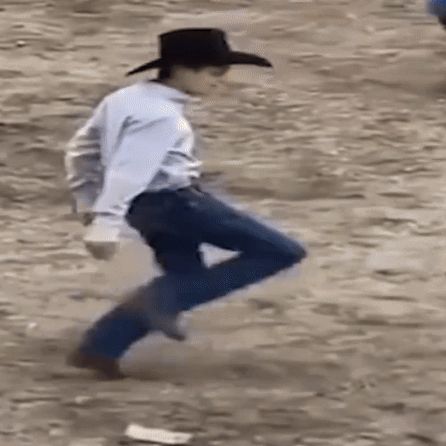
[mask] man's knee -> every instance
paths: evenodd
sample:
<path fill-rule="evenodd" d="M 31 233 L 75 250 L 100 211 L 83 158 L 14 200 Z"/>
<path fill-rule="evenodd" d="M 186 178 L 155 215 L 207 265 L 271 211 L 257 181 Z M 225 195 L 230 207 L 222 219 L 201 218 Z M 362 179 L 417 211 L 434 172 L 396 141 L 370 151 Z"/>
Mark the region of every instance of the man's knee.
<path fill-rule="evenodd" d="M 269 258 L 275 262 L 281 269 L 290 267 L 303 261 L 308 256 L 307 251 L 302 244 L 290 238 L 283 236 L 280 240 L 276 240 L 276 243 L 266 245 L 261 247 L 257 244 L 257 255 Z"/>
<path fill-rule="evenodd" d="M 287 266 L 291 266 L 299 263 L 303 261 L 307 256 L 307 250 L 298 242 L 289 238 L 285 243 L 281 244 L 281 245 L 275 254 L 279 260 Z"/>
<path fill-rule="evenodd" d="M 272 259 L 281 268 L 286 268 L 299 263 L 308 256 L 307 250 L 300 242 L 274 229 L 273 229 L 256 238 L 255 242 L 250 246 L 250 250 L 252 250 L 253 254 L 266 257 Z"/>

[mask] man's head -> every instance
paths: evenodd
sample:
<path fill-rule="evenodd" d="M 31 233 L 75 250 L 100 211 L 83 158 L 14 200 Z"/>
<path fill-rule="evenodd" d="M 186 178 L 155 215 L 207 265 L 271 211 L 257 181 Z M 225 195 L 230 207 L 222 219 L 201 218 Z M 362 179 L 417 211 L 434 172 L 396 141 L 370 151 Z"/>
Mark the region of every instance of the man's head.
<path fill-rule="evenodd" d="M 225 80 L 225 76 L 230 67 L 226 65 L 222 66 L 211 66 L 189 67 L 178 65 L 174 65 L 167 68 L 163 68 L 159 71 L 158 80 L 163 83 L 191 95 L 202 96 L 206 96 L 220 89 Z"/>

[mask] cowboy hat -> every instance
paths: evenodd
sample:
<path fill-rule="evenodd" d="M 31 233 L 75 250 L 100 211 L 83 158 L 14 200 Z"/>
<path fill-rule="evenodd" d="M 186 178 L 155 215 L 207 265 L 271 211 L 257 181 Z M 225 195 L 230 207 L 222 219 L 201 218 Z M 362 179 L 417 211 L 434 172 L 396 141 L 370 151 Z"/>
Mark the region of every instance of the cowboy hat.
<path fill-rule="evenodd" d="M 223 66 L 239 64 L 246 65 L 254 65 L 264 67 L 272 67 L 271 62 L 264 58 L 254 54 L 232 50 L 227 42 L 225 32 L 216 28 L 186 28 L 172 31 L 159 35 L 160 54 L 160 58 L 144 64 L 128 72 L 128 76 L 148 70 L 156 68 L 168 67 L 174 65 L 181 65 L 193 68 L 208 66 Z"/>

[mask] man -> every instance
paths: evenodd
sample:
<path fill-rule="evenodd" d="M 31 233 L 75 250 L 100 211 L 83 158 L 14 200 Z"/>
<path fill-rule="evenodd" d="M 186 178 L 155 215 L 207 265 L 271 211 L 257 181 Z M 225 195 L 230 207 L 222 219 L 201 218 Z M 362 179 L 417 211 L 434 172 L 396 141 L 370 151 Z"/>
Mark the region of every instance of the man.
<path fill-rule="evenodd" d="M 436 17 L 438 21 L 442 26 L 442 27 L 446 29 L 446 0 L 427 0 L 427 6 L 428 12 Z"/>
<path fill-rule="evenodd" d="M 160 70 L 156 81 L 142 81 L 112 93 L 101 102 L 86 125 L 80 129 L 70 143 L 66 156 L 67 178 L 76 203 L 76 210 L 88 228 L 84 239 L 86 247 L 95 258 L 106 260 L 111 258 L 116 250 L 125 221 L 138 231 L 146 243 L 153 249 L 155 257 L 164 274 L 136 290 L 122 303 L 98 320 L 85 335 L 80 345 L 69 359 L 69 364 L 98 371 L 110 378 L 120 377 L 119 359 L 130 346 L 150 332 L 160 331 L 174 340 L 184 340 L 186 336 L 179 322 L 181 313 L 267 278 L 301 261 L 306 255 L 305 249 L 298 243 L 240 211 L 232 208 L 201 189 L 198 184 L 200 165 L 194 150 L 194 132 L 182 112 L 191 95 L 205 95 L 214 91 L 232 64 L 248 64 L 271 68 L 270 61 L 256 55 L 230 50 L 224 31 L 216 29 L 182 29 L 160 35 L 161 57 L 128 73 L 133 74 L 156 68 Z M 200 248 L 204 242 L 239 254 L 210 268 L 204 264 Z"/>

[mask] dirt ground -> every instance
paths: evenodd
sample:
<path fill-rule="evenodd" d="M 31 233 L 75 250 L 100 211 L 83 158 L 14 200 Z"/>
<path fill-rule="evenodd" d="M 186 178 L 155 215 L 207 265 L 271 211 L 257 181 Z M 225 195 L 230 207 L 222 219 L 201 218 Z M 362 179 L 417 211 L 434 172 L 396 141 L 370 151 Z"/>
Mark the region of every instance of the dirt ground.
<path fill-rule="evenodd" d="M 446 444 L 446 372 L 445 233 L 446 167 L 444 118 L 446 99 L 446 34 L 425 12 L 423 0 L 169 0 L 91 0 L 0 0 L 0 136 L 1 270 L 0 319 L 0 445 L 109 446 L 120 444 L 125 427 L 132 423 L 193 433 L 194 445 L 343 446 L 409 446 Z M 62 167 L 63 145 L 102 95 L 130 80 L 122 79 L 126 70 L 156 55 L 155 35 L 169 28 L 193 25 L 219 25 L 229 30 L 233 46 L 267 54 L 277 65 L 275 76 L 255 70 L 234 70 L 230 95 L 219 94 L 208 104 L 193 104 L 192 119 L 201 131 L 206 147 L 207 169 L 236 200 L 305 241 L 312 255 L 301 268 L 190 315 L 191 339 L 185 347 L 154 336 L 134 348 L 122 363 L 132 378 L 119 382 L 100 382 L 92 375 L 65 367 L 64 357 L 80 332 L 115 302 L 124 287 L 154 272 L 149 254 L 135 242 L 127 244 L 112 264 L 97 264 L 86 255 L 81 244 L 82 228 L 71 218 Z"/>

